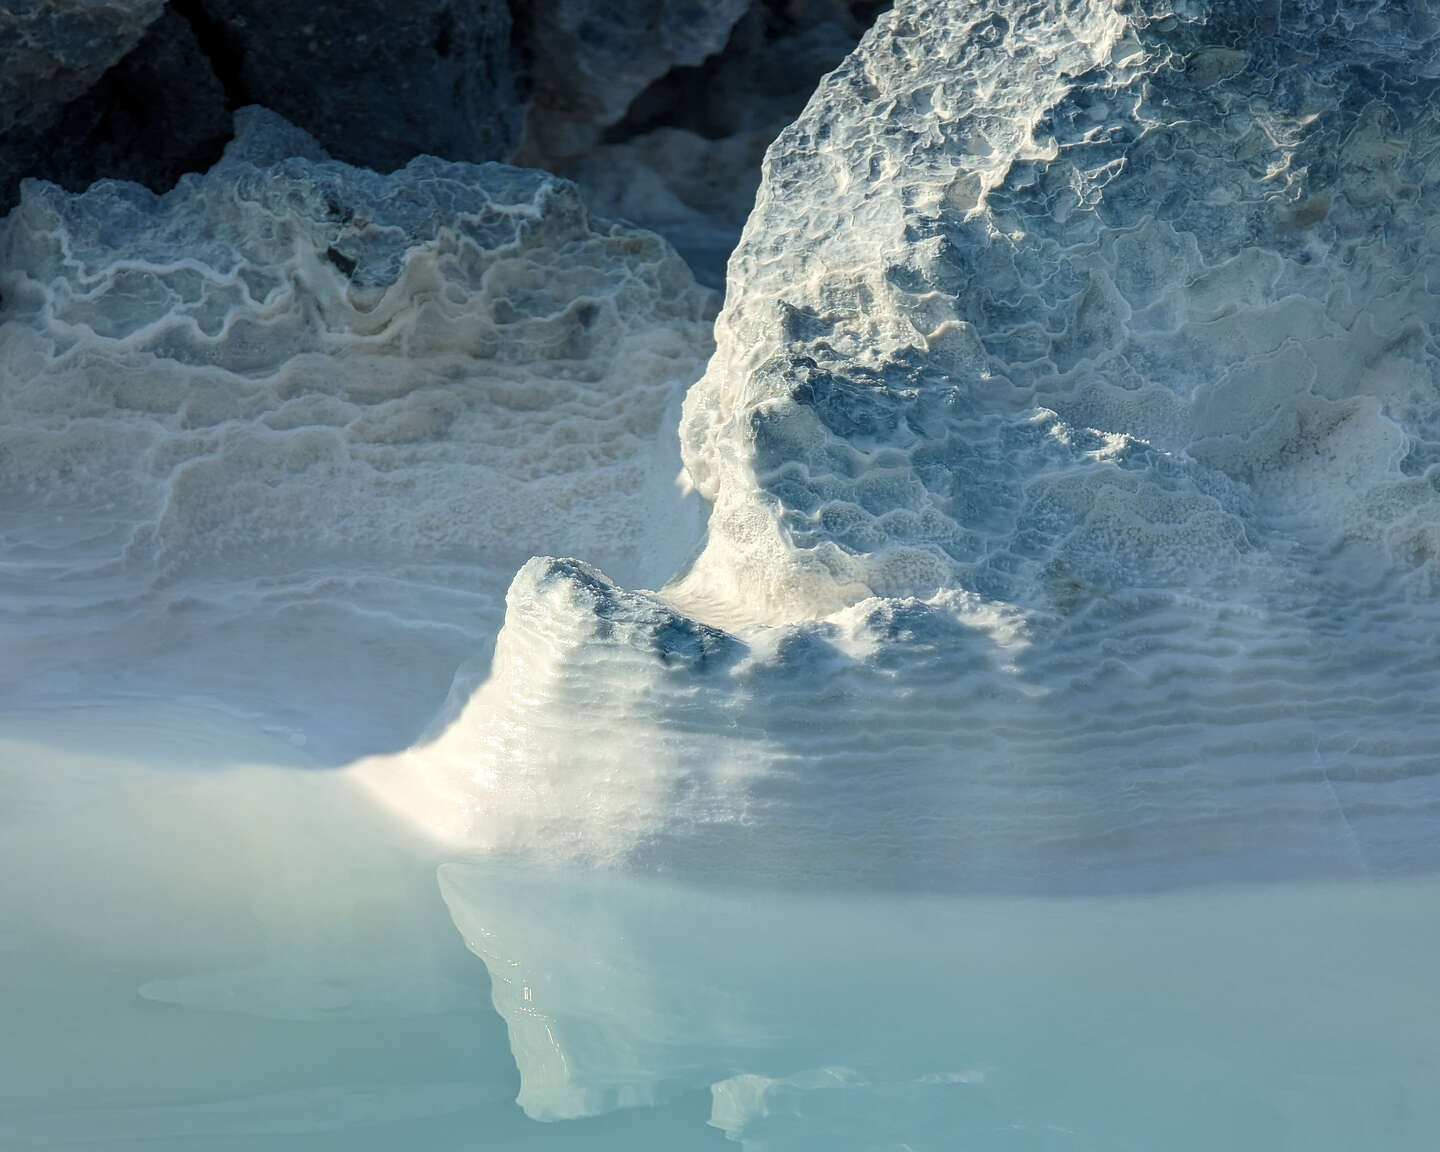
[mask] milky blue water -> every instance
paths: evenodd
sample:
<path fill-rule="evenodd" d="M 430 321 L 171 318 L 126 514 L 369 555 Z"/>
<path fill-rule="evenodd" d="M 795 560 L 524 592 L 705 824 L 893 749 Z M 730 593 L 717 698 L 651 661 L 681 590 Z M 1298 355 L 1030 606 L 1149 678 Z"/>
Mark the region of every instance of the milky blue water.
<path fill-rule="evenodd" d="M 449 858 L 414 840 L 336 772 L 305 770 L 294 750 L 216 714 L 135 708 L 11 718 L 0 746 L 0 866 L 0 1147 L 123 1149 L 813 1149 L 1238 1150 L 1425 1149 L 1440 1145 L 1439 881 L 1181 890 L 1136 898 L 1033 900 L 888 892 L 761 890 L 539 868 Z"/>

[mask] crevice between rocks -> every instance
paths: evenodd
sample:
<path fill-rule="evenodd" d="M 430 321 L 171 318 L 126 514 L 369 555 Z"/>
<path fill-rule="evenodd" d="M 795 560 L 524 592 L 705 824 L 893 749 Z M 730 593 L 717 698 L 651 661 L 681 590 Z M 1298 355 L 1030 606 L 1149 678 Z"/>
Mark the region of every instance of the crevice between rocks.
<path fill-rule="evenodd" d="M 208 62 L 224 93 L 227 107 L 231 112 L 252 102 L 243 79 L 242 67 L 243 51 L 230 40 L 222 23 L 211 16 L 199 0 L 170 0 L 170 6 L 189 26 L 201 54 Z"/>
<path fill-rule="evenodd" d="M 731 27 L 726 45 L 698 64 L 672 66 L 632 98 L 617 121 L 581 129 L 577 153 L 557 156 L 532 143 L 538 116 L 573 117 L 586 106 L 583 92 L 567 105 L 563 94 L 537 94 L 536 67 L 552 49 L 542 31 L 576 15 L 553 0 L 443 0 L 434 11 L 399 13 L 394 26 L 417 43 L 378 43 L 387 31 L 338 18 L 334 0 L 261 24 L 248 0 L 172 0 L 135 46 L 79 97 L 0 141 L 0 215 L 16 203 L 20 178 L 36 176 L 77 192 L 103 176 L 131 180 L 164 192 L 185 173 L 209 168 L 232 137 L 234 110 L 276 95 L 253 84 L 255 68 L 291 57 L 302 74 L 308 55 L 363 44 L 371 31 L 373 57 L 337 63 L 339 120 L 317 109 L 313 123 L 297 120 L 337 157 L 383 169 L 428 150 L 454 160 L 502 160 L 543 167 L 578 180 L 596 214 L 626 218 L 662 233 L 679 246 L 703 280 L 714 285 L 747 214 L 765 145 L 801 109 L 822 74 L 839 63 L 887 4 L 886 0 L 754 0 Z M 585 14 L 585 20 L 609 20 L 620 41 L 588 48 L 582 37 L 564 50 L 596 53 L 592 66 L 623 50 L 623 39 L 666 17 L 633 6 Z M 424 114 L 426 58 L 467 78 L 432 114 Z M 373 158 L 351 136 L 365 100 L 383 96 L 387 107 L 376 109 Z M 467 116 L 477 120 L 474 130 L 418 131 L 425 124 L 458 124 Z M 531 121 L 524 140 L 504 129 L 528 107 Z M 273 87 L 294 103 L 302 89 L 281 76 Z M 378 69 L 368 85 L 352 90 L 346 77 Z M 409 103 L 400 119 L 390 114 L 407 91 Z M 388 64 L 406 72 L 389 80 L 380 74 Z M 330 139 L 329 127 L 351 137 Z M 273 109 L 295 119 L 296 108 Z"/>

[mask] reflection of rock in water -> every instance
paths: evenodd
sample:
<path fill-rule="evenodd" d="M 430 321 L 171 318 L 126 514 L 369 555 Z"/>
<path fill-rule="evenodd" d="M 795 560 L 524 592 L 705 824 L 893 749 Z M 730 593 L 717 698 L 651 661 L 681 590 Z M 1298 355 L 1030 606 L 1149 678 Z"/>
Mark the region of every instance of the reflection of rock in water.
<path fill-rule="evenodd" d="M 1342 1130 L 1362 1146 L 1377 1128 L 1394 1137 L 1387 1147 L 1423 1146 L 1440 1113 L 1431 1085 L 1432 1015 L 1414 1009 L 1435 1002 L 1423 958 L 1440 942 L 1440 924 L 1425 912 L 1440 893 L 1434 878 L 1408 883 L 1170 894 L 1163 899 L 1032 901 L 726 890 L 635 877 L 451 862 L 438 870 L 441 891 L 460 935 L 490 969 L 495 1007 L 505 1019 L 520 1078 L 519 1104 L 532 1116 L 556 1120 L 663 1100 L 709 1086 L 712 1124 L 748 1149 L 993 1148 L 995 1133 L 1034 1115 L 1036 1084 L 1046 1085 L 1045 1118 L 1064 1129 L 1059 1141 L 999 1145 L 1036 1148 L 1160 1147 L 1183 1124 L 1187 1148 L 1271 1148 L 1248 1120 L 1238 1143 L 1234 1117 L 1215 1100 L 1284 1101 L 1320 1149 L 1351 1146 L 1330 1141 Z"/>

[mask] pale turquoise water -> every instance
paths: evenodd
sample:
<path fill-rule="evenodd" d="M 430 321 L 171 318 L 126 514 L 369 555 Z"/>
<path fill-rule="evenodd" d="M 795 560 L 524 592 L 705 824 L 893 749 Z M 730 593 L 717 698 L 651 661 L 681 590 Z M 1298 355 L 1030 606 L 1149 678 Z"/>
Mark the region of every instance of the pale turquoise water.
<path fill-rule="evenodd" d="M 295 752 L 214 715 L 136 710 L 33 717 L 0 742 L 0 867 L 0 1149 L 196 1149 L 905 1149 L 1306 1152 L 1440 1148 L 1440 881 L 1188 891 L 1131 899 L 1018 900 L 894 893 L 739 891 L 630 878 L 447 859 L 410 840 L 338 774 L 300 770 Z"/>

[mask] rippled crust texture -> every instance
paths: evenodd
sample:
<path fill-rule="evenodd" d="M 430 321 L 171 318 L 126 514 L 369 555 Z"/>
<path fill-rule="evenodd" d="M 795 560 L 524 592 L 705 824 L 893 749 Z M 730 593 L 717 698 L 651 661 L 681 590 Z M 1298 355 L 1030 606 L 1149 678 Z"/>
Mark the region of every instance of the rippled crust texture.
<path fill-rule="evenodd" d="M 124 534 L 112 555 L 175 577 L 199 564 L 276 570 L 287 556 L 469 560 L 513 569 L 536 551 L 580 550 L 635 573 L 652 549 L 653 503 L 674 504 L 673 414 L 708 350 L 712 295 L 698 288 L 674 253 L 654 235 L 590 218 L 572 184 L 538 171 L 422 159 L 385 176 L 332 161 L 304 134 L 259 109 L 242 113 L 239 136 L 219 165 L 161 197 L 129 183 L 103 182 L 79 196 L 34 181 L 0 231 L 4 309 L 0 316 L 0 486 L 43 509 L 101 510 Z"/>
<path fill-rule="evenodd" d="M 1190 587 L 1275 563 L 1297 574 L 1341 549 L 1367 570 L 1432 579 L 1436 521 L 1435 191 L 1437 18 L 1431 5 L 1052 4 L 904 2 L 886 17 L 770 150 L 762 191 L 735 260 L 714 363 L 687 400 L 683 434 L 688 472 L 717 509 L 695 586 L 739 601 L 737 571 L 766 573 L 761 589 L 747 579 L 745 610 L 783 619 L 805 614 L 818 596 L 838 602 L 957 586 L 1042 609 L 1136 585 Z"/>
<path fill-rule="evenodd" d="M 703 553 L 661 593 L 673 608 L 737 638 L 730 658 L 699 676 L 676 670 L 648 638 L 584 625 L 584 597 L 546 597 L 550 634 L 586 639 L 547 648 L 519 642 L 539 617 L 532 575 L 516 578 L 492 682 L 432 755 L 469 795 L 473 842 L 504 843 L 498 812 L 522 812 L 560 854 L 743 877 L 909 886 L 1064 890 L 1412 870 L 1435 865 L 1435 569 L 1440 437 L 1436 345 L 1437 12 L 1432 5 L 905 1 L 881 20 L 769 150 L 758 200 L 732 262 L 714 359 L 686 399 L 680 433 L 688 478 L 713 506 Z M 544 761 L 545 790 L 517 786 Z"/>

